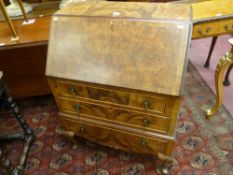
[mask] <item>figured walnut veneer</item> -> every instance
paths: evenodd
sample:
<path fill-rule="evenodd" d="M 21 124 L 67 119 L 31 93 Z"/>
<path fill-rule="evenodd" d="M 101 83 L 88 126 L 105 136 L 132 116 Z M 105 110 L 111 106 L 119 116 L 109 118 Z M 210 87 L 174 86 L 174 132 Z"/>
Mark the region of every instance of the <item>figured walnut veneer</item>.
<path fill-rule="evenodd" d="M 183 77 L 183 71 L 185 67 L 185 60 L 188 40 L 190 40 L 191 24 L 190 7 L 185 5 L 164 4 L 128 3 L 102 2 L 100 3 L 85 3 L 72 6 L 57 13 L 53 18 L 49 43 L 51 43 L 48 52 L 47 69 L 46 71 L 47 75 L 74 80 L 75 79 L 86 82 L 94 82 L 100 84 L 146 91 L 179 96 Z M 70 59 L 67 65 L 66 58 Z M 63 42 L 57 42 L 60 38 Z M 175 9 L 176 13 L 172 13 Z"/>
<path fill-rule="evenodd" d="M 176 97 L 160 95 L 155 96 L 155 95 L 150 93 L 134 92 L 128 90 L 116 88 L 118 89 L 116 90 L 113 88 L 107 90 L 107 87 L 98 86 L 94 86 L 89 84 L 85 84 L 76 83 L 75 87 L 73 82 L 58 79 L 50 78 L 49 80 L 50 86 L 52 90 L 56 95 L 57 103 L 61 112 L 66 113 L 72 114 L 78 117 L 75 118 L 83 117 L 87 117 L 104 121 L 109 121 L 117 123 L 123 125 L 131 126 L 156 132 L 173 136 L 174 132 L 174 125 L 180 102 L 180 98 Z M 104 93 L 95 93 L 97 92 L 106 92 Z"/>
<path fill-rule="evenodd" d="M 175 134 L 176 120 L 180 105 L 184 70 L 185 72 L 187 50 L 191 39 L 191 19 L 190 6 L 186 5 L 134 3 L 112 2 L 87 2 L 65 8 L 54 15 L 52 19 L 46 71 L 49 83 L 60 111 L 59 118 L 65 130 L 63 134 L 67 136 L 78 136 L 112 147 L 127 151 L 161 155 L 172 156 L 173 147 L 175 142 Z"/>

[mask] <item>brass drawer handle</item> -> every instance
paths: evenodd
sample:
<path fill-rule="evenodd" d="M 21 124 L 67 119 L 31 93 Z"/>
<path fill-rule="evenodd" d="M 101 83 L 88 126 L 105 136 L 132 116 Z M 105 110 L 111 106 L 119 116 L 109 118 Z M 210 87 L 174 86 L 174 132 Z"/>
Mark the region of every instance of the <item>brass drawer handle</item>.
<path fill-rule="evenodd" d="M 147 111 L 149 109 L 150 103 L 148 100 L 146 100 L 142 103 L 144 104 L 144 109 Z"/>
<path fill-rule="evenodd" d="M 76 104 L 75 106 L 74 104 L 74 108 L 80 115 L 81 105 L 80 104 Z"/>
<path fill-rule="evenodd" d="M 199 29 L 198 32 L 200 35 L 206 35 L 211 31 L 211 27 L 207 27 L 206 30 L 207 31 L 202 31 L 202 29 Z"/>
<path fill-rule="evenodd" d="M 145 118 L 144 120 L 143 118 L 143 125 L 145 126 L 149 126 L 151 123 L 151 121 Z"/>
<path fill-rule="evenodd" d="M 140 140 L 142 141 L 140 143 L 143 148 L 147 148 L 148 146 L 148 142 L 144 140 Z"/>
<path fill-rule="evenodd" d="M 80 133 L 84 133 L 86 130 L 86 128 L 82 126 L 80 128 Z"/>
<path fill-rule="evenodd" d="M 233 28 L 232 26 L 232 28 L 228 25 L 226 24 L 224 27 L 225 30 L 227 31 L 231 31 Z"/>
<path fill-rule="evenodd" d="M 70 87 L 69 90 L 70 94 L 74 96 L 78 95 L 77 94 L 77 91 L 75 87 Z"/>

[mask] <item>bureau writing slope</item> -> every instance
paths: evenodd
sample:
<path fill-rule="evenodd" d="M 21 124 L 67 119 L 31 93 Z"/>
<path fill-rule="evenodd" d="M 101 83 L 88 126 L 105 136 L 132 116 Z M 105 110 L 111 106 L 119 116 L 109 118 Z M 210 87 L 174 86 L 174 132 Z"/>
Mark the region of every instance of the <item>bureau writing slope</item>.
<path fill-rule="evenodd" d="M 149 154 L 171 156 L 175 140 L 175 134 L 176 120 L 180 105 L 180 99 L 187 58 L 187 52 L 191 38 L 192 19 L 190 5 L 122 2 L 88 2 L 70 6 L 56 13 L 52 18 L 46 70 L 50 86 L 60 110 L 59 117 L 64 129 L 73 135 L 80 136 L 95 142 L 123 150 Z"/>

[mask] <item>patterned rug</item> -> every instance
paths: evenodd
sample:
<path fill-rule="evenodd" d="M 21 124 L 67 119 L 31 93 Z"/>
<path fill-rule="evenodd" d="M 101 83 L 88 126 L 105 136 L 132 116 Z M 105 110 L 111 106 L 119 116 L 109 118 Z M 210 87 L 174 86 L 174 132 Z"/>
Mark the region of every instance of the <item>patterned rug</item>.
<path fill-rule="evenodd" d="M 75 147 L 62 137 L 56 133 L 60 126 L 59 122 L 56 117 L 59 114 L 52 96 L 42 96 L 44 97 L 31 98 L 18 101 L 19 107 L 30 125 L 34 129 L 37 138 L 30 153 L 26 168 L 25 175 L 156 175 L 155 166 L 156 160 L 155 156 L 136 154 L 130 154 L 98 145 L 87 141 L 81 142 Z M 223 107 L 209 122 L 204 118 L 204 109 L 214 103 L 214 97 L 212 92 L 200 76 L 193 66 L 189 64 L 184 89 L 184 95 L 181 109 L 178 117 L 177 130 L 177 140 L 174 152 L 174 162 L 172 174 L 177 175 L 233 175 L 233 120 L 227 111 Z M 5 145 L 1 144 L 1 148 L 9 152 L 10 159 L 15 163 L 19 160 L 23 144 L 20 142 L 15 142 Z M 17 130 L 18 127 L 13 118 L 9 118 L 9 114 L 4 112 L 0 122 L 0 132 L 6 132 L 11 130 Z"/>

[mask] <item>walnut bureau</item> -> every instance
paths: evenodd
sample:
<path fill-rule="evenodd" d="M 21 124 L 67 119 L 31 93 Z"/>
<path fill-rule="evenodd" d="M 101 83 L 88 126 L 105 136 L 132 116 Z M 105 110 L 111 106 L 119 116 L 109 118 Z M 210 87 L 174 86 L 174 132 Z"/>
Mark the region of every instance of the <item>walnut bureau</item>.
<path fill-rule="evenodd" d="M 187 59 L 187 53 L 191 39 L 192 19 L 190 6 L 186 5 L 113 2 L 87 2 L 70 6 L 56 13 L 52 19 L 46 69 L 46 73 L 52 91 L 60 111 L 59 117 L 65 131 L 101 144 L 123 150 L 156 155 L 158 154 L 162 157 L 171 157 L 175 141 L 175 134 L 176 120 L 180 105 L 183 80 Z"/>

